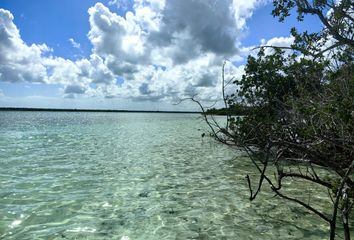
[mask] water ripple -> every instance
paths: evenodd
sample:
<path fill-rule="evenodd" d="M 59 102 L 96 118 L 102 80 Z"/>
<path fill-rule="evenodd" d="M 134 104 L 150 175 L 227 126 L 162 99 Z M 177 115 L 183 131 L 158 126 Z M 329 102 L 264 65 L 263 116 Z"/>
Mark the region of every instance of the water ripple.
<path fill-rule="evenodd" d="M 245 175 L 253 171 L 247 158 L 239 153 L 200 136 L 204 123 L 198 119 L 198 115 L 109 113 L 4 112 L 0 112 L 0 225 L 0 239 L 119 239 L 123 240 L 144 239 L 322 239 L 327 237 L 327 226 L 312 215 L 302 212 L 295 206 L 286 204 L 265 190 L 259 199 L 251 204 L 248 200 L 248 191 L 244 179 Z"/>

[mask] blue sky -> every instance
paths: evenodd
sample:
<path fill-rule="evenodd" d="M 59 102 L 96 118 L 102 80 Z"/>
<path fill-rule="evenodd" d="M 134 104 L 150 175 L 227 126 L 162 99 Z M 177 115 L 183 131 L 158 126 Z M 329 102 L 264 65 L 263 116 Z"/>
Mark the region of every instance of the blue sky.
<path fill-rule="evenodd" d="M 108 1 L 80 0 L 1 0 L 0 8 L 0 106 L 31 107 L 88 108 L 138 109 L 157 110 L 183 110 L 196 109 L 191 104 L 173 105 L 178 99 L 197 94 L 202 100 L 213 101 L 220 99 L 220 78 L 221 66 L 224 59 L 232 60 L 227 69 L 229 76 L 241 76 L 249 49 L 262 43 L 286 46 L 290 44 L 289 29 L 294 26 L 302 30 L 316 31 L 322 27 L 316 18 L 306 18 L 306 22 L 298 23 L 294 16 L 281 23 L 271 16 L 272 4 L 265 0 L 255 0 L 215 1 L 165 0 Z"/>

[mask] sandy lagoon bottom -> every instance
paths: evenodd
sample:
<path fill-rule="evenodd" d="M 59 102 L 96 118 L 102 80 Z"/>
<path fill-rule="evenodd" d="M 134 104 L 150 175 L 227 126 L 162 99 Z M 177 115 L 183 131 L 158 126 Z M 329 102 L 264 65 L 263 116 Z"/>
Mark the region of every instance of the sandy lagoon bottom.
<path fill-rule="evenodd" d="M 198 115 L 190 114 L 104 113 L 49 112 L 0 112 L 0 239 L 119 239 L 123 240 L 148 239 L 326 239 L 328 235 L 328 228 L 325 222 L 301 208 L 277 198 L 267 189 L 252 203 L 248 200 L 249 194 L 244 175 L 254 172 L 251 162 L 238 151 L 218 144 L 207 138 L 200 138 L 205 125 Z M 293 195 L 302 194 L 306 186 L 301 189 L 290 185 Z M 320 203 L 325 200 L 325 196 L 311 196 L 311 200 Z"/>

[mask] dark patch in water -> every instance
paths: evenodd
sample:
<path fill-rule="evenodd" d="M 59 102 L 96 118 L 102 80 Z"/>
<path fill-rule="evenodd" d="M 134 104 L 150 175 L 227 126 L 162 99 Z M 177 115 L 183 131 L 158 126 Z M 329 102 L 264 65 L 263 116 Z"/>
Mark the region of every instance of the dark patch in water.
<path fill-rule="evenodd" d="M 145 191 L 141 193 L 140 192 L 138 196 L 141 197 L 148 197 L 149 193 L 146 191 Z"/>

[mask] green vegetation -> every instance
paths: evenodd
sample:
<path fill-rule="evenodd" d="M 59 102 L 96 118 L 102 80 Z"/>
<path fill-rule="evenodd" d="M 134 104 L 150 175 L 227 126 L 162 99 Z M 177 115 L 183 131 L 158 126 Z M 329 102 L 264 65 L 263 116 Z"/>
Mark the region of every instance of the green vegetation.
<path fill-rule="evenodd" d="M 211 115 L 224 115 L 237 116 L 241 116 L 249 114 L 252 110 L 252 108 L 250 107 L 235 103 L 231 106 L 227 108 L 223 108 L 219 109 L 213 108 L 207 109 L 204 114 Z"/>
<path fill-rule="evenodd" d="M 307 15 L 317 16 L 324 26 L 321 31 L 313 33 L 304 32 L 300 33 L 295 29 L 290 29 L 295 41 L 290 47 L 260 46 L 257 55 L 249 56 L 243 77 L 234 81 L 237 86 L 237 92 L 229 96 L 225 95 L 225 81 L 223 77 L 223 93 L 225 109 L 206 111 L 204 117 L 211 129 L 214 137 L 222 143 L 241 148 L 247 152 L 260 175 L 255 189 L 250 177 L 246 177 L 250 192 L 250 199 L 254 200 L 264 185 L 268 185 L 277 196 L 301 205 L 328 223 L 330 228 L 329 239 L 335 239 L 338 224 L 340 224 L 345 240 L 350 239 L 350 222 L 353 218 L 354 190 L 354 66 L 353 58 L 354 48 L 354 2 L 349 0 L 333 1 L 282 0 L 284 1 L 274 1 L 273 15 L 283 22 L 295 9 L 299 22 Z M 316 208 L 316 202 L 306 201 L 304 196 L 292 196 L 286 190 L 286 179 L 295 182 L 308 181 L 314 184 L 311 195 L 315 195 L 319 188 L 328 193 L 328 198 L 332 205 L 331 212 L 322 212 Z M 225 126 L 220 126 L 210 114 L 227 114 L 227 122 Z M 318 169 L 325 172 L 325 174 L 319 174 Z M 246 115 L 242 117 L 233 116 L 239 114 Z M 268 171 L 272 167 L 274 171 Z"/>

